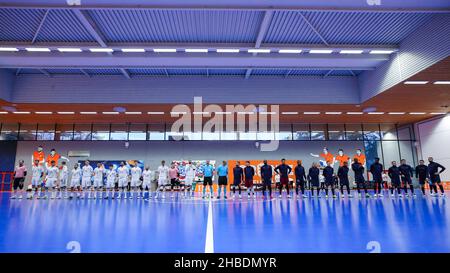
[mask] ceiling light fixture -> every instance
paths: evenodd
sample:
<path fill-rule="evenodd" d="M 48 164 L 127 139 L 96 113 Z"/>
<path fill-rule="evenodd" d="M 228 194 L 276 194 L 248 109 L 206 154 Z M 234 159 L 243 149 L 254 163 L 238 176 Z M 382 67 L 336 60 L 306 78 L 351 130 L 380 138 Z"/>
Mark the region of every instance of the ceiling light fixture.
<path fill-rule="evenodd" d="M 404 112 L 390 112 L 387 114 L 392 115 L 402 115 L 406 113 Z"/>
<path fill-rule="evenodd" d="M 341 49 L 340 54 L 362 54 L 363 52 L 363 50 L 342 50 Z"/>
<path fill-rule="evenodd" d="M 450 83 L 450 81 L 436 81 L 432 84 L 443 85 L 449 85 Z"/>
<path fill-rule="evenodd" d="M 113 115 L 119 114 L 119 112 L 102 112 L 102 114 Z"/>
<path fill-rule="evenodd" d="M 362 112 L 348 112 L 345 114 L 352 115 L 361 115 L 364 113 Z"/>
<path fill-rule="evenodd" d="M 216 52 L 219 53 L 238 53 L 241 51 L 238 49 L 217 49 Z"/>
<path fill-rule="evenodd" d="M 94 53 L 103 52 L 109 53 L 114 51 L 113 49 L 109 48 L 90 48 L 89 50 Z"/>
<path fill-rule="evenodd" d="M 427 81 L 405 81 L 404 84 L 415 85 L 421 85 L 426 84 L 429 82 Z"/>
<path fill-rule="evenodd" d="M 82 49 L 78 48 L 58 48 L 58 51 L 61 52 L 82 52 Z"/>
<path fill-rule="evenodd" d="M 66 115 L 71 115 L 76 113 L 74 112 L 56 112 L 59 114 Z"/>
<path fill-rule="evenodd" d="M 16 48 L 8 47 L 0 47 L 0 52 L 15 52 L 20 51 Z"/>
<path fill-rule="evenodd" d="M 299 113 L 297 112 L 282 112 L 283 115 L 296 115 Z"/>
<path fill-rule="evenodd" d="M 368 112 L 368 114 L 373 115 L 381 115 L 385 113 L 383 112 Z"/>
<path fill-rule="evenodd" d="M 98 113 L 96 112 L 80 112 L 80 114 L 87 115 L 94 115 Z"/>
<path fill-rule="evenodd" d="M 147 112 L 147 114 L 152 115 L 162 115 L 165 113 L 163 112 Z"/>
<path fill-rule="evenodd" d="M 48 48 L 24 48 L 29 52 L 50 52 L 50 49 Z"/>
<path fill-rule="evenodd" d="M 138 115 L 143 113 L 141 112 L 125 112 L 125 114 L 130 115 Z"/>
<path fill-rule="evenodd" d="M 145 52 L 145 49 L 135 48 L 124 48 L 126 49 L 121 49 L 122 52 L 127 53 L 141 53 Z"/>
<path fill-rule="evenodd" d="M 248 49 L 248 53 L 269 53 L 272 51 L 269 49 Z"/>
<path fill-rule="evenodd" d="M 325 114 L 330 115 L 338 115 L 343 113 L 341 112 L 325 112 Z"/>
<path fill-rule="evenodd" d="M 161 53 L 172 53 L 177 51 L 176 49 L 164 48 L 160 49 L 153 49 L 154 52 Z"/>
<path fill-rule="evenodd" d="M 303 114 L 308 115 L 317 115 L 321 113 L 319 112 L 303 112 Z"/>
<path fill-rule="evenodd" d="M 16 111 L 12 113 L 16 114 L 30 114 L 30 112 L 28 111 Z"/>
<path fill-rule="evenodd" d="M 330 54 L 334 51 L 333 50 L 319 49 L 312 49 L 314 50 L 310 50 L 309 53 L 314 54 Z"/>
<path fill-rule="evenodd" d="M 35 114 L 52 114 L 52 112 L 35 112 Z"/>
<path fill-rule="evenodd" d="M 190 53 L 208 53 L 208 49 L 185 49 L 185 52 Z"/>
<path fill-rule="evenodd" d="M 368 53 L 373 54 L 390 54 L 394 52 L 393 50 L 372 50 Z"/>
<path fill-rule="evenodd" d="M 282 54 L 284 53 L 291 54 L 297 54 L 302 52 L 302 50 L 298 49 L 281 49 L 277 52 L 279 53 L 283 53 Z"/>

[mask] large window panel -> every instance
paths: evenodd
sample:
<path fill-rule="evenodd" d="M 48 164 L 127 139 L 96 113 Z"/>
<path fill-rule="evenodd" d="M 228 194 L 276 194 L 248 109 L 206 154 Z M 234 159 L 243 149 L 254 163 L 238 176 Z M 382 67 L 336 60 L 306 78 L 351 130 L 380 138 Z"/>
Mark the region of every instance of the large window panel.
<path fill-rule="evenodd" d="M 397 131 L 395 124 L 380 124 L 381 132 L 381 136 L 383 140 L 398 140 Z"/>
<path fill-rule="evenodd" d="M 37 136 L 37 140 L 54 140 L 55 138 L 55 124 L 38 124 Z"/>
<path fill-rule="evenodd" d="M 401 140 L 412 140 L 414 139 L 413 136 L 412 128 L 410 126 L 406 126 L 397 129 L 398 139 Z"/>
<path fill-rule="evenodd" d="M 93 125 L 92 140 L 109 140 L 110 136 L 110 124 L 95 124 Z"/>
<path fill-rule="evenodd" d="M 148 137 L 146 137 L 150 140 L 165 140 L 165 125 L 163 124 L 149 124 L 148 127 Z"/>
<path fill-rule="evenodd" d="M 257 132 L 249 131 L 251 132 L 239 132 L 239 140 L 257 140 Z"/>
<path fill-rule="evenodd" d="M 55 140 L 60 140 L 64 141 L 69 140 L 73 140 L 74 134 L 74 125 L 72 124 L 57 124 L 55 134 Z"/>
<path fill-rule="evenodd" d="M 92 125 L 90 124 L 75 124 L 73 138 L 73 140 L 88 141 L 92 140 Z"/>
<path fill-rule="evenodd" d="M 411 141 L 398 141 L 398 144 L 400 148 L 400 153 L 401 159 L 404 159 L 408 162 L 406 163 L 414 167 L 417 163 L 418 162 L 415 162 L 414 152 L 413 148 L 412 143 Z"/>
<path fill-rule="evenodd" d="M 17 140 L 18 138 L 18 123 L 9 123 L 11 124 L 6 123 L 2 123 L 1 128 L 0 136 L 0 140 Z"/>
<path fill-rule="evenodd" d="M 326 124 L 311 124 L 311 140 L 326 140 Z"/>
<path fill-rule="evenodd" d="M 380 140 L 381 138 L 379 124 L 363 124 L 363 129 L 364 139 L 370 141 L 376 140 Z"/>
<path fill-rule="evenodd" d="M 328 132 L 329 140 L 345 140 L 345 129 L 343 124 L 329 124 L 328 127 Z"/>
<path fill-rule="evenodd" d="M 202 137 L 203 140 L 211 141 L 212 140 L 220 140 L 220 134 L 217 130 L 217 132 L 203 132 Z"/>
<path fill-rule="evenodd" d="M 128 139 L 128 125 L 126 124 L 111 124 L 111 129 L 110 140 L 114 140 L 127 141 Z"/>
<path fill-rule="evenodd" d="M 145 124 L 131 124 L 129 128 L 129 140 L 146 140 L 147 134 L 147 125 Z"/>
<path fill-rule="evenodd" d="M 237 132 L 232 132 L 222 131 L 220 134 L 221 141 L 222 140 L 238 140 L 238 136 Z"/>
<path fill-rule="evenodd" d="M 268 138 L 270 134 L 271 134 L 275 137 L 273 138 L 264 139 L 267 140 L 292 140 L 292 128 L 291 124 L 280 124 L 279 127 L 279 132 L 267 132 L 269 135 L 267 135 Z M 263 140 L 262 138 L 261 140 Z"/>
<path fill-rule="evenodd" d="M 294 124 L 293 127 L 293 134 L 294 140 L 310 140 L 311 137 L 309 124 Z"/>
<path fill-rule="evenodd" d="M 36 140 L 37 124 L 21 124 L 19 133 L 18 140 Z"/>
<path fill-rule="evenodd" d="M 184 136 L 183 139 L 186 140 L 202 140 L 202 132 L 184 132 Z"/>
<path fill-rule="evenodd" d="M 346 124 L 345 127 L 346 140 L 363 140 L 363 136 L 362 125 L 360 124 Z"/>
<path fill-rule="evenodd" d="M 386 169 L 390 167 L 392 161 L 396 161 L 398 164 L 400 160 L 400 155 L 398 143 L 397 141 L 393 141 L 385 140 L 387 141 L 382 141 L 382 149 L 383 153 L 384 163 Z"/>

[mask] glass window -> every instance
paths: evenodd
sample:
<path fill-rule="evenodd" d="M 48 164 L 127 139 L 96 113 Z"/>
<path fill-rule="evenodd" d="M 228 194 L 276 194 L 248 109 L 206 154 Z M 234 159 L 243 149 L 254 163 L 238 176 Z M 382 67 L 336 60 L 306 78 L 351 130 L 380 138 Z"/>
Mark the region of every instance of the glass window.
<path fill-rule="evenodd" d="M 110 129 L 110 125 L 108 124 L 95 124 L 93 125 L 92 140 L 101 140 L 106 141 L 104 140 L 109 140 Z"/>
<path fill-rule="evenodd" d="M 19 136 L 18 140 L 36 140 L 36 138 L 37 124 L 21 124 L 20 127 Z"/>
<path fill-rule="evenodd" d="M 398 139 L 397 134 L 397 132 L 395 124 L 382 124 L 380 125 L 381 131 L 381 135 L 383 140 L 396 140 Z"/>
<path fill-rule="evenodd" d="M 239 140 L 257 140 L 257 133 L 255 132 L 239 132 Z"/>
<path fill-rule="evenodd" d="M 187 140 L 202 140 L 202 132 L 184 132 L 184 138 L 182 139 Z"/>
<path fill-rule="evenodd" d="M 275 132 L 275 140 L 292 140 L 292 128 L 291 124 L 283 124 L 279 125 L 279 132 Z M 266 140 L 272 140 L 273 138 L 269 139 Z M 270 133 L 273 135 L 273 132 Z"/>
<path fill-rule="evenodd" d="M 83 140 L 81 141 L 91 140 L 92 136 L 91 129 L 92 129 L 91 124 L 75 124 L 73 138 L 73 140 Z"/>
<path fill-rule="evenodd" d="M 116 140 L 127 141 L 128 139 L 128 125 L 126 124 L 111 124 L 111 129 L 110 140 Z"/>
<path fill-rule="evenodd" d="M 221 134 L 221 140 L 236 140 L 238 139 L 237 134 L 237 132 L 229 132 L 223 131 L 219 134 Z"/>
<path fill-rule="evenodd" d="M 260 140 L 273 140 L 277 137 L 282 137 L 279 135 L 283 132 L 276 132 L 278 133 L 267 131 L 265 132 L 258 132 L 257 135 L 257 139 Z"/>
<path fill-rule="evenodd" d="M 57 124 L 55 135 L 55 140 L 73 140 L 73 136 L 74 132 L 73 131 L 74 127 L 73 124 Z"/>
<path fill-rule="evenodd" d="M 397 129 L 398 137 L 399 140 L 411 140 L 413 139 L 412 135 L 413 137 L 412 131 L 410 126 L 406 126 L 406 127 L 399 128 Z"/>
<path fill-rule="evenodd" d="M 380 139 L 379 125 L 377 124 L 363 124 L 364 139 L 367 140 L 371 141 L 374 140 L 380 140 L 381 138 Z"/>
<path fill-rule="evenodd" d="M 37 136 L 37 140 L 54 140 L 55 138 L 55 124 L 38 124 Z"/>
<path fill-rule="evenodd" d="M 146 124 L 132 124 L 130 125 L 129 134 L 129 140 L 146 140 L 147 132 L 146 133 L 147 128 Z"/>
<path fill-rule="evenodd" d="M 326 138 L 326 125 L 324 124 L 311 124 L 311 140 L 325 140 Z"/>
<path fill-rule="evenodd" d="M 346 140 L 363 140 L 363 137 L 362 128 L 361 124 L 346 124 L 345 126 Z"/>
<path fill-rule="evenodd" d="M 380 141 L 372 140 L 368 140 L 364 141 L 364 150 L 366 158 L 366 167 L 369 168 L 371 164 L 375 163 L 374 162 L 374 157 L 378 157 L 380 158 L 380 162 L 383 163 L 382 160 L 383 160 L 381 148 L 381 143 Z"/>
<path fill-rule="evenodd" d="M 165 140 L 165 125 L 163 124 L 149 124 L 148 129 L 148 139 L 151 140 Z"/>
<path fill-rule="evenodd" d="M 343 124 L 329 124 L 328 127 L 328 136 L 329 140 L 345 140 L 345 132 L 344 134 L 345 129 Z"/>
<path fill-rule="evenodd" d="M 391 165 L 391 161 L 396 161 L 399 166 L 399 156 L 400 156 L 398 143 L 397 141 L 393 141 L 385 140 L 387 141 L 382 141 L 382 146 L 384 161 L 385 168 L 388 169 Z"/>
<path fill-rule="evenodd" d="M 414 154 L 413 142 L 411 141 L 398 141 L 398 143 L 400 150 L 400 155 L 401 159 L 405 159 L 409 165 L 415 167 L 416 164 Z"/>
<path fill-rule="evenodd" d="M 203 140 L 220 140 L 220 133 L 218 132 L 203 132 L 202 137 Z"/>
<path fill-rule="evenodd" d="M 7 124 L 3 123 L 1 127 L 0 140 L 17 140 L 18 138 L 18 123 Z"/>
<path fill-rule="evenodd" d="M 310 140 L 311 135 L 310 134 L 309 128 L 309 124 L 294 124 L 293 127 L 293 134 L 294 140 Z"/>

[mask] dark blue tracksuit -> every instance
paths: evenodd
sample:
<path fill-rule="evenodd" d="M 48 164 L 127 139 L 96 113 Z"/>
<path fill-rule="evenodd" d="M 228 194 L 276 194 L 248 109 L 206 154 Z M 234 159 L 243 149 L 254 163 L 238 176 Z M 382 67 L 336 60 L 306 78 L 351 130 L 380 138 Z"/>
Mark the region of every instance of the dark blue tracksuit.
<path fill-rule="evenodd" d="M 381 191 L 383 180 L 382 176 L 383 170 L 383 165 L 380 163 L 373 163 L 370 167 L 370 171 L 373 177 L 373 180 L 375 184 L 375 190 L 377 193 L 381 193 Z"/>
<path fill-rule="evenodd" d="M 430 181 L 437 194 L 436 183 L 439 185 L 440 190 L 442 194 L 444 193 L 444 189 L 442 184 L 441 183 L 440 173 L 442 173 L 446 168 L 440 164 L 435 162 L 430 162 L 428 166 L 428 170 L 430 179 Z M 439 168 L 441 169 L 439 172 Z"/>
<path fill-rule="evenodd" d="M 400 183 L 401 185 L 400 178 L 400 171 L 398 167 L 397 166 L 393 166 L 388 169 L 388 176 L 390 177 L 392 186 L 391 189 L 391 194 L 393 194 L 394 190 L 394 188 L 397 188 L 398 194 L 400 194 Z"/>
<path fill-rule="evenodd" d="M 240 185 L 242 181 L 244 173 L 243 169 L 242 168 L 238 166 L 233 168 L 233 180 L 234 178 L 233 185 L 234 185 L 233 190 L 234 195 L 236 187 L 238 187 L 239 193 L 240 195 L 241 193 L 241 189 Z"/>
<path fill-rule="evenodd" d="M 343 188 L 345 185 L 347 189 L 347 193 L 350 194 L 349 181 L 348 174 L 349 170 L 348 166 L 341 166 L 340 168 L 339 166 L 338 172 L 337 174 L 339 179 L 340 187 L 341 194 L 343 194 Z"/>
<path fill-rule="evenodd" d="M 272 185 L 273 170 L 271 165 L 265 164 L 260 168 L 260 172 L 263 183 L 263 193 L 264 195 L 267 188 L 269 191 L 270 196 L 271 196 L 272 190 L 271 183 Z"/>
<path fill-rule="evenodd" d="M 360 187 L 362 187 L 367 195 L 367 189 L 365 185 L 364 172 L 364 168 L 362 164 L 358 163 L 353 163 L 352 165 L 352 169 L 354 172 L 355 177 L 355 181 L 357 184 L 357 189 L 359 194 L 360 192 Z"/>
<path fill-rule="evenodd" d="M 298 194 L 298 187 L 302 188 L 301 189 L 302 194 L 304 194 L 306 177 L 306 173 L 304 167 L 300 165 L 297 165 L 294 170 L 295 175 L 296 179 L 296 194 Z"/>

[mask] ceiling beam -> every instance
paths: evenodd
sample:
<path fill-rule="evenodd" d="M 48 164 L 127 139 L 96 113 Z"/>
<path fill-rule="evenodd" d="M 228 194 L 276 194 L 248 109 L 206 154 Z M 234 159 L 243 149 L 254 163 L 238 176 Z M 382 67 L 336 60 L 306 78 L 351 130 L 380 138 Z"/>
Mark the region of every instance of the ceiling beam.
<path fill-rule="evenodd" d="M 337 69 L 345 68 L 351 70 L 370 70 L 389 60 L 390 55 L 382 55 L 364 54 L 360 55 L 344 54 L 307 54 L 292 56 L 294 54 L 258 54 L 256 57 L 251 54 L 180 54 L 176 53 L 166 54 L 154 54 L 142 53 L 130 54 L 118 52 L 113 55 L 90 53 L 75 53 L 71 54 L 59 53 L 55 53 L 23 52 L 19 51 L 12 54 L 8 52 L 0 52 L 0 68 L 54 68 L 69 67 L 77 69 L 96 68 L 108 68 L 112 67 L 119 68 L 178 67 L 196 67 L 211 68 L 216 67 L 245 68 L 254 67 L 287 68 L 291 69 L 298 68 L 309 68 L 322 69 L 326 68 Z"/>
<path fill-rule="evenodd" d="M 247 68 L 245 75 L 245 79 L 249 79 L 253 70 L 254 69 L 250 68 L 248 70 Z"/>
<path fill-rule="evenodd" d="M 129 73 L 126 69 L 122 68 L 119 69 L 124 76 L 128 79 L 132 78 L 131 77 Z"/>
<path fill-rule="evenodd" d="M 110 10 L 123 9 L 156 10 L 177 10 L 181 9 L 198 10 L 247 10 L 264 11 L 268 10 L 281 11 L 301 10 L 308 11 L 322 11 L 345 12 L 359 11 L 370 12 L 450 12 L 448 1 L 444 0 L 412 1 L 397 0 L 381 1 L 341 1 L 338 7 L 334 1 L 324 0 L 305 0 L 301 1 L 283 0 L 250 1 L 234 0 L 218 0 L 213 2 L 206 0 L 201 1 L 197 0 L 187 0 L 180 3 L 173 4 L 166 1 L 153 1 L 149 4 L 149 0 L 117 1 L 110 1 L 96 0 L 82 1 L 83 6 L 70 6 L 64 1 L 41 1 L 37 5 L 35 0 L 22 0 L 9 3 L 4 3 L 0 4 L 1 8 L 38 9 L 61 9 L 68 10 L 76 8 L 84 10 L 95 9 L 106 9 Z"/>
<path fill-rule="evenodd" d="M 328 77 L 334 70 L 330 70 L 322 77 L 324 78 Z"/>
<path fill-rule="evenodd" d="M 325 45 L 329 46 L 329 44 L 325 39 L 320 33 L 315 26 L 313 26 L 311 22 L 301 13 L 303 12 L 298 12 L 298 13 L 302 18 L 305 22 L 312 30 L 322 41 Z"/>
<path fill-rule="evenodd" d="M 46 10 L 40 22 L 40 23 L 33 36 L 31 43 L 34 44 L 39 34 L 42 27 L 45 22 L 46 18 L 50 11 L 51 10 Z"/>
<path fill-rule="evenodd" d="M 270 25 L 271 20 L 273 15 L 273 11 L 266 11 L 265 13 L 259 29 L 255 43 L 255 48 L 260 48 L 260 47 Z M 247 70 L 246 75 L 246 80 L 249 76 L 250 78 L 251 71 Z M 256 54 L 258 53 L 253 53 L 254 56 L 258 55 Z M 248 72 L 248 76 L 247 78 L 247 74 Z"/>
<path fill-rule="evenodd" d="M 177 49 L 180 53 L 184 53 L 183 50 L 187 48 L 208 49 L 211 51 L 207 54 L 214 54 L 216 49 L 239 49 L 243 54 L 249 49 L 255 49 L 255 43 L 108 43 L 107 47 L 119 52 L 125 48 L 140 48 L 153 53 L 154 48 L 166 48 Z M 330 49 L 337 52 L 341 50 L 348 50 L 352 49 L 357 50 L 363 50 L 363 52 L 368 52 L 371 50 L 384 50 L 397 51 L 399 47 L 396 45 L 376 45 L 368 44 L 364 45 L 350 44 L 329 44 L 327 47 L 322 44 L 281 44 L 265 43 L 258 48 L 269 49 L 273 52 L 277 52 L 281 49 L 300 49 L 304 52 L 313 49 Z M 35 42 L 32 46 L 41 47 L 45 47 L 55 51 L 59 48 L 79 48 L 90 54 L 89 49 L 98 47 L 98 43 L 56 42 Z M 0 47 L 13 47 L 22 50 L 30 46 L 29 42 L 11 41 L 0 41 Z M 232 55 L 237 53 L 222 53 L 220 54 Z M 206 54 L 204 53 L 196 53 L 199 54 Z"/>
<path fill-rule="evenodd" d="M 98 43 L 101 47 L 107 47 L 106 40 L 105 38 L 96 24 L 90 16 L 87 11 L 78 9 L 72 9 L 72 10 L 75 15 L 86 29 Z"/>
<path fill-rule="evenodd" d="M 91 76 L 88 72 L 83 69 L 80 69 L 81 73 L 89 77 L 91 77 Z"/>
<path fill-rule="evenodd" d="M 39 71 L 47 76 L 51 77 L 51 75 L 47 70 L 43 69 L 38 69 Z"/>

